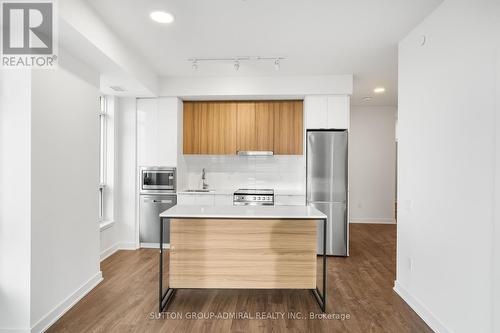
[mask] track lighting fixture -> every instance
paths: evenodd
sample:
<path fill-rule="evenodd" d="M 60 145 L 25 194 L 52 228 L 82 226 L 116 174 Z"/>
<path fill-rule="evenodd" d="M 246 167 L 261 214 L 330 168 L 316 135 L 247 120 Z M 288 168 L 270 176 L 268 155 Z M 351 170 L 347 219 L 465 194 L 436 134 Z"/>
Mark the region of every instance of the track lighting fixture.
<path fill-rule="evenodd" d="M 273 62 L 275 71 L 280 70 L 281 61 L 287 59 L 284 57 L 272 57 L 250 56 L 238 56 L 236 57 L 207 58 L 201 57 L 191 58 L 187 59 L 191 64 L 192 70 L 198 70 L 200 61 L 201 62 L 228 63 L 232 63 L 235 71 L 239 71 L 241 62 Z"/>

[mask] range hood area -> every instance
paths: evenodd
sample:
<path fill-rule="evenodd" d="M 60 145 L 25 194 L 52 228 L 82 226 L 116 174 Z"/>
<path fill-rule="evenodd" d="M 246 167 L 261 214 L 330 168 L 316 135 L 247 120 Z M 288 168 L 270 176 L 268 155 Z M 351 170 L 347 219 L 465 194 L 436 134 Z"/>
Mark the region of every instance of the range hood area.
<path fill-rule="evenodd" d="M 255 157 L 264 156 L 262 157 L 269 156 L 273 156 L 275 152 L 271 151 L 238 151 L 237 154 L 239 156 L 250 156 Z"/>

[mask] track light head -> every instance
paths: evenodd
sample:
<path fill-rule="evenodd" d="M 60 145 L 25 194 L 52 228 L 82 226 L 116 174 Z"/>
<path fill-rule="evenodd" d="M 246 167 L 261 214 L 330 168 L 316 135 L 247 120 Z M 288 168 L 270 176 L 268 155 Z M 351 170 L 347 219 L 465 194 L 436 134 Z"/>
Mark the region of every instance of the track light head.
<path fill-rule="evenodd" d="M 195 59 L 192 63 L 192 70 L 196 71 L 197 69 L 198 71 L 198 64 L 196 60 Z"/>
<path fill-rule="evenodd" d="M 278 58 L 276 59 L 275 59 L 274 63 L 274 67 L 276 71 L 279 71 L 280 69 L 280 59 Z"/>
<path fill-rule="evenodd" d="M 240 66 L 240 64 L 238 60 L 237 59 L 234 63 L 234 70 L 237 71 L 239 70 Z"/>

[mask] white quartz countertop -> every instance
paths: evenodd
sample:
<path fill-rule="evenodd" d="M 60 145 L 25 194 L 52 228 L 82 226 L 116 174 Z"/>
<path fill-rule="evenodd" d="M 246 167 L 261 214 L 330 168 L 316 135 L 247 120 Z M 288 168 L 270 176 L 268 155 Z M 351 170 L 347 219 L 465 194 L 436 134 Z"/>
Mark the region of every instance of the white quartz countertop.
<path fill-rule="evenodd" d="M 231 197 L 236 190 L 234 189 L 210 189 L 210 191 L 208 192 L 196 192 L 185 190 L 181 190 L 177 192 L 177 194 L 186 195 L 231 195 Z M 275 190 L 275 195 L 278 196 L 305 196 L 305 193 L 302 192 L 297 190 L 288 190 L 284 189 L 286 190 Z"/>
<path fill-rule="evenodd" d="M 315 208 L 310 206 L 223 206 L 177 205 L 159 214 L 160 217 L 173 218 L 220 218 L 243 219 L 325 219 L 327 216 Z"/>
<path fill-rule="evenodd" d="M 182 190 L 177 192 L 177 194 L 188 195 L 233 195 L 234 191 L 235 190 L 227 189 L 219 189 L 213 190 L 215 189 L 210 189 L 209 192 L 195 191 Z"/>

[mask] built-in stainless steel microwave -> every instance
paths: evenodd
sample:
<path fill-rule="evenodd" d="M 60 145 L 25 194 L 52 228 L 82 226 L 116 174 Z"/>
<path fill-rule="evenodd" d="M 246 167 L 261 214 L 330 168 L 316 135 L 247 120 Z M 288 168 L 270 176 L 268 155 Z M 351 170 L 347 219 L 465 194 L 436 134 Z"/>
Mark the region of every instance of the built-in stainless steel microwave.
<path fill-rule="evenodd" d="M 158 193 L 176 193 L 176 169 L 172 167 L 142 167 L 140 170 L 140 192 L 145 194 Z"/>

